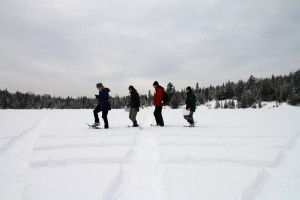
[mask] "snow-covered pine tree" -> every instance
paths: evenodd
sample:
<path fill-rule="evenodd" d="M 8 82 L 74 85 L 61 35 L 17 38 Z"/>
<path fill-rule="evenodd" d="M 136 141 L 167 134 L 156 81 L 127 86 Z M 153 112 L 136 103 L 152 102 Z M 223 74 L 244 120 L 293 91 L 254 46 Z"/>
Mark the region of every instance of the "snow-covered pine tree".
<path fill-rule="evenodd" d="M 168 104 L 170 103 L 174 94 L 176 90 L 175 91 L 175 87 L 170 81 L 167 86 L 166 93 L 167 93 L 169 97 L 169 101 L 170 100 Z"/>
<path fill-rule="evenodd" d="M 261 101 L 260 101 L 258 105 L 259 108 L 262 108 L 263 107 Z"/>
<path fill-rule="evenodd" d="M 219 109 L 220 107 L 220 102 L 216 100 L 215 106 L 214 109 Z"/>
<path fill-rule="evenodd" d="M 175 92 L 173 95 L 173 96 L 170 102 L 170 107 L 173 109 L 177 109 L 180 105 L 181 100 L 181 96 L 179 92 Z"/>
<path fill-rule="evenodd" d="M 231 106 L 230 107 L 231 109 L 235 109 L 236 106 L 234 100 L 231 101 Z"/>
<path fill-rule="evenodd" d="M 300 104 L 300 70 L 298 70 L 294 75 L 293 81 L 294 85 L 294 100 L 295 105 Z"/>
<path fill-rule="evenodd" d="M 228 108 L 228 104 L 227 100 L 225 100 L 224 107 L 224 109 L 227 109 Z"/>

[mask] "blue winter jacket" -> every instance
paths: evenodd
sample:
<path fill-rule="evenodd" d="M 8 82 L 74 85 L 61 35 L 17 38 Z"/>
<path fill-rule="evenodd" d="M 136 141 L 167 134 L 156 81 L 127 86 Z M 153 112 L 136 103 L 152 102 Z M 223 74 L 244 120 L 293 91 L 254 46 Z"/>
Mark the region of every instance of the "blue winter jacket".
<path fill-rule="evenodd" d="M 104 91 L 100 92 L 99 90 L 99 96 L 97 97 L 98 99 L 98 106 L 100 106 L 101 110 L 102 111 L 111 110 L 111 106 L 109 102 L 108 103 L 109 97 L 109 95 L 110 89 L 106 88 L 105 87 Z"/>

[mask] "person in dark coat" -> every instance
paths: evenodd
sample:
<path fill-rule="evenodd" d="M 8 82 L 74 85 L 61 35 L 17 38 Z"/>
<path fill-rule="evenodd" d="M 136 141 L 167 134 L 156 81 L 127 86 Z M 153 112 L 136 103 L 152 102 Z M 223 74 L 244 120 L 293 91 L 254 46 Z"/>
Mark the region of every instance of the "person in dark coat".
<path fill-rule="evenodd" d="M 93 112 L 94 113 L 95 123 L 92 125 L 95 126 L 95 127 L 100 125 L 100 123 L 98 115 L 99 112 L 102 112 L 102 117 L 104 121 L 104 128 L 107 129 L 109 128 L 108 120 L 107 115 L 108 115 L 108 111 L 111 110 L 111 106 L 109 100 L 109 95 L 110 89 L 104 87 L 102 83 L 99 83 L 95 85 L 99 91 L 99 95 L 95 95 L 98 100 L 98 104 L 96 108 L 95 108 Z"/>
<path fill-rule="evenodd" d="M 154 87 L 156 91 L 154 96 L 154 100 L 155 108 L 154 115 L 156 120 L 157 126 L 164 126 L 164 121 L 162 115 L 162 108 L 164 105 L 163 98 L 164 92 L 164 88 L 161 86 L 159 84 L 156 80 L 153 84 L 153 88 Z"/>
<path fill-rule="evenodd" d="M 133 123 L 134 128 L 135 127 L 138 127 L 138 124 L 136 118 L 137 114 L 139 111 L 140 103 L 140 99 L 139 94 L 136 89 L 132 86 L 129 86 L 129 90 L 131 99 L 131 101 L 129 105 L 130 106 L 130 110 L 129 117 Z"/>
<path fill-rule="evenodd" d="M 193 115 L 196 110 L 196 98 L 190 86 L 186 88 L 186 96 L 187 94 L 186 103 L 186 109 L 190 111 L 190 115 L 184 116 L 184 117 L 190 124 L 190 126 L 194 126 L 195 125 L 193 117 Z"/>

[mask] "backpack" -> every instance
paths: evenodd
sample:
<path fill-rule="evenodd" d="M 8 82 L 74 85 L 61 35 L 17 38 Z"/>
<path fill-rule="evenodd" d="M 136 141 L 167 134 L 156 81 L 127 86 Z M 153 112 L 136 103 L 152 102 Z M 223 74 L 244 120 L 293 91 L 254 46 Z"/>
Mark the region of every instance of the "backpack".
<path fill-rule="evenodd" d="M 168 94 L 164 91 L 163 92 L 163 99 L 162 100 L 164 104 L 167 104 L 169 100 L 169 98 Z"/>

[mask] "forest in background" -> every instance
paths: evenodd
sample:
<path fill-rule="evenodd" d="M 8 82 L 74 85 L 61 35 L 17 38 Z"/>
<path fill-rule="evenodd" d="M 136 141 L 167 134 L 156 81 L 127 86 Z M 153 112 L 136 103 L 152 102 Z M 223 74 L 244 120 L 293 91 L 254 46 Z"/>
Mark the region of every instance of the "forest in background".
<path fill-rule="evenodd" d="M 269 78 L 257 78 L 251 75 L 247 81 L 240 80 L 236 83 L 229 81 L 221 85 L 205 87 L 200 87 L 198 83 L 193 88 L 197 101 L 197 105 L 201 105 L 214 100 L 216 101 L 216 108 L 256 108 L 257 103 L 260 107 L 262 101 L 275 101 L 279 103 L 286 102 L 293 106 L 300 104 L 300 70 L 299 70 L 288 75 L 275 76 L 273 75 Z M 84 109 L 94 109 L 98 102 L 96 98 L 88 98 L 84 96 L 75 98 L 69 97 L 65 98 L 48 95 L 40 95 L 29 92 L 23 93 L 18 91 L 14 93 L 9 92 L 6 88 L 5 90 L 0 90 L 0 109 Z M 186 95 L 185 93 L 185 89 L 177 90 L 174 85 L 170 82 L 166 88 L 169 98 L 168 104 L 171 108 L 175 109 L 185 104 Z M 130 100 L 129 96 L 121 97 L 117 95 L 111 98 L 111 105 L 113 109 L 120 109 L 129 104 Z M 154 105 L 154 94 L 149 90 L 148 94 L 140 94 L 141 106 L 142 108 Z M 226 100 L 224 104 L 220 105 L 220 100 Z"/>

